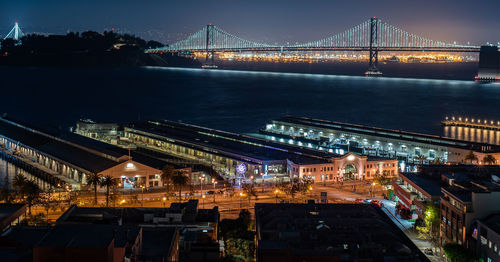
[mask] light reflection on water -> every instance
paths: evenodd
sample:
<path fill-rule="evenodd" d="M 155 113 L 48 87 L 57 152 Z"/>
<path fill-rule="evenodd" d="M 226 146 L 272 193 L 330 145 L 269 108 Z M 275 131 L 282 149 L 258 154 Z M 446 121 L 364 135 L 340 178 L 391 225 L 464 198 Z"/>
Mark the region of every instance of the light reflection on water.
<path fill-rule="evenodd" d="M 500 145 L 500 131 L 475 128 L 456 126 L 444 126 L 444 136 L 456 139 L 468 141 Z"/>

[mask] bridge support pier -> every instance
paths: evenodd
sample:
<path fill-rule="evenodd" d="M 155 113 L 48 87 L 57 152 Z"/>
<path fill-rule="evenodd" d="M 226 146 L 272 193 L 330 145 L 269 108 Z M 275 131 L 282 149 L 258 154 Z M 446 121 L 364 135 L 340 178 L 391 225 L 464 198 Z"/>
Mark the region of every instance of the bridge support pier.
<path fill-rule="evenodd" d="M 366 76 L 381 76 L 382 74 L 378 68 L 377 69 L 378 63 L 378 29 L 379 19 L 378 19 L 374 17 L 370 19 L 370 35 L 369 56 L 369 67 L 367 71 L 365 73 Z"/>
<path fill-rule="evenodd" d="M 214 43 L 214 27 L 212 24 L 208 24 L 206 28 L 206 46 L 205 50 L 206 54 L 205 63 L 202 67 L 202 68 L 207 69 L 214 69 L 218 68 L 216 64 L 215 63 L 215 53 L 213 49 Z"/>

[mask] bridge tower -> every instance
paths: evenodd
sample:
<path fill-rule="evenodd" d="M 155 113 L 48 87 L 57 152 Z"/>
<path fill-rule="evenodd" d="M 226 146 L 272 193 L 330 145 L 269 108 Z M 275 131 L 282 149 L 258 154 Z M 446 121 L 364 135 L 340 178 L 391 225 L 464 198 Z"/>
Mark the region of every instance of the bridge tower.
<path fill-rule="evenodd" d="M 378 76 L 382 75 L 382 74 L 377 67 L 378 65 L 378 29 L 379 19 L 374 17 L 373 16 L 370 20 L 370 33 L 369 54 L 369 67 L 365 74 L 367 76 Z"/>
<path fill-rule="evenodd" d="M 206 45 L 205 49 L 206 55 L 205 63 L 202 68 L 218 68 L 215 64 L 215 53 L 213 49 L 214 47 L 215 42 L 214 35 L 215 30 L 214 25 L 210 24 L 208 24 L 206 28 Z"/>
<path fill-rule="evenodd" d="M 24 35 L 24 34 L 20 28 L 17 21 L 15 24 L 13 28 L 11 30 L 4 38 L 4 40 L 10 38 L 14 39 L 15 41 L 19 41 Z"/>

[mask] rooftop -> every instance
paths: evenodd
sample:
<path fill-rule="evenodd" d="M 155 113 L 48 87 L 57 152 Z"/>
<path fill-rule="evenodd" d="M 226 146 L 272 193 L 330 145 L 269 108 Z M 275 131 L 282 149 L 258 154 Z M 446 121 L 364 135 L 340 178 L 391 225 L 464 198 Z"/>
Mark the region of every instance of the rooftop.
<path fill-rule="evenodd" d="M 137 207 L 99 208 L 83 207 L 73 206 L 64 213 L 57 221 L 58 223 L 69 224 L 122 224 L 127 225 L 150 224 L 154 224 L 153 217 L 165 218 L 167 214 L 182 213 L 182 223 L 218 222 L 219 216 L 217 207 L 210 209 L 198 209 L 198 200 L 190 200 L 192 201 L 181 203 L 172 203 L 169 208 L 141 208 Z M 163 221 L 157 223 L 175 223 Z"/>
<path fill-rule="evenodd" d="M 0 230 L 2 230 L 5 225 L 9 224 L 16 214 L 17 214 L 21 215 L 19 213 L 23 214 L 24 213 L 26 209 L 26 205 L 24 204 L 13 204 L 1 203 L 0 206 Z"/>
<path fill-rule="evenodd" d="M 353 260 L 357 258 L 390 257 L 388 256 L 403 258 L 408 261 L 427 260 L 419 250 L 390 219 L 390 218 L 377 207 L 367 204 L 266 204 L 256 203 L 255 208 L 255 214 L 259 235 L 259 249 L 274 249 L 287 250 L 296 255 L 342 255 L 349 254 Z"/>
<path fill-rule="evenodd" d="M 162 120 L 164 121 L 151 121 L 133 124 L 128 127 L 127 132 L 134 133 L 153 138 L 167 140 L 171 143 L 179 144 L 184 146 L 211 153 L 215 153 L 233 158 L 238 158 L 244 161 L 259 163 L 263 161 L 290 160 L 298 164 L 306 164 L 323 163 L 327 162 L 330 158 L 340 156 L 335 154 L 308 149 L 298 149 L 294 146 L 290 146 L 254 137 L 217 130 L 177 122 Z"/>
<path fill-rule="evenodd" d="M 500 192 L 500 188 L 499 184 L 488 181 L 474 180 L 468 180 L 464 181 L 454 181 L 452 184 L 442 188 L 443 193 L 447 193 L 452 195 L 457 198 L 463 202 L 468 202 L 472 201 L 472 193 L 481 193 Z"/>
<path fill-rule="evenodd" d="M 26 124 L 16 120 L 0 118 L 0 134 L 35 149 L 90 172 L 97 172 L 105 170 L 114 166 L 126 159 L 129 153 L 126 149 L 72 133 L 68 131 L 54 130 L 47 131 L 41 128 Z M 178 169 L 186 167 L 169 163 L 158 158 L 150 156 L 141 152 L 130 151 L 130 155 L 134 161 L 161 170 L 166 164 L 171 165 Z"/>
<path fill-rule="evenodd" d="M 414 184 L 431 196 L 440 196 L 442 195 L 441 188 L 442 183 L 439 177 L 435 178 L 423 174 L 417 173 L 401 173 L 400 176 L 401 177 L 405 180 L 411 181 Z"/>
<path fill-rule="evenodd" d="M 492 230 L 498 234 L 500 234 L 500 213 L 493 213 L 484 218 L 485 219 L 480 219 L 480 221 Z"/>
<path fill-rule="evenodd" d="M 174 244 L 174 241 L 178 232 L 178 228 L 163 228 L 155 227 L 153 228 L 143 227 L 142 236 L 142 247 L 141 252 L 139 255 L 139 261 L 168 261 L 171 250 Z"/>
<path fill-rule="evenodd" d="M 141 228 L 134 226 L 99 225 L 77 224 L 71 225 L 58 225 L 51 227 L 21 226 L 14 227 L 2 235 L 1 239 L 4 247 L 6 246 L 6 243 L 11 243 L 11 246 L 20 246 L 25 248 L 42 247 L 68 247 L 91 248 L 106 248 L 112 243 L 117 247 L 123 247 L 127 241 L 132 240 L 134 243 Z"/>
<path fill-rule="evenodd" d="M 321 120 L 304 117 L 297 117 L 288 115 L 275 120 L 277 122 L 282 122 L 327 129 L 332 129 L 341 131 L 382 137 L 421 143 L 460 148 L 482 152 L 500 152 L 500 146 L 482 143 L 471 142 L 431 135 L 398 130 L 384 129 L 383 128 L 371 127 L 361 125 L 344 123 L 325 120 Z"/>

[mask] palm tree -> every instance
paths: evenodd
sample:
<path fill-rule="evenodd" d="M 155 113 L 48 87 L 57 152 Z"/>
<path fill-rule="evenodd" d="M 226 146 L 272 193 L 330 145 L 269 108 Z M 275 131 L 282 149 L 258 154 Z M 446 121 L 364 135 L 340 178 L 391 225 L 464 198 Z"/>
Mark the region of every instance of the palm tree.
<path fill-rule="evenodd" d="M 496 163 L 496 160 L 494 156 L 487 154 L 489 155 L 487 155 L 483 158 L 483 162 L 488 165 L 492 165 Z"/>
<path fill-rule="evenodd" d="M 18 190 L 18 192 L 21 192 L 23 187 L 24 187 L 28 180 L 27 180 L 25 176 L 19 173 L 18 174 L 17 173 L 13 179 L 12 186 Z"/>
<path fill-rule="evenodd" d="M 94 189 L 94 202 L 97 206 L 97 188 L 101 183 L 101 178 L 102 176 L 100 174 L 92 173 L 88 175 L 87 180 L 87 184 L 88 186 L 92 186 Z"/>
<path fill-rule="evenodd" d="M 182 191 L 182 187 L 187 185 L 190 181 L 190 179 L 186 174 L 185 176 L 185 171 L 176 171 L 175 175 L 171 178 L 173 184 L 178 187 L 179 191 L 179 201 L 182 201 L 181 195 Z"/>
<path fill-rule="evenodd" d="M 38 184 L 32 180 L 28 180 L 23 187 L 23 192 L 26 196 L 25 202 L 28 204 L 28 208 L 29 212 L 28 212 L 31 216 L 31 207 L 39 198 L 42 191 L 38 185 Z"/>
<path fill-rule="evenodd" d="M 165 165 L 162 171 L 161 177 L 163 185 L 166 185 L 167 199 L 168 199 L 170 191 L 170 190 L 169 186 L 172 180 L 172 178 L 176 173 L 176 171 L 173 166 L 169 165 Z"/>
<path fill-rule="evenodd" d="M 442 163 L 442 159 L 440 157 L 436 157 L 432 162 L 433 165 L 441 165 Z"/>
<path fill-rule="evenodd" d="M 423 164 L 423 161 L 428 159 L 427 158 L 427 157 L 423 155 L 416 155 L 418 156 L 414 156 L 414 159 L 418 161 L 419 162 L 421 163 L 419 164 Z"/>
<path fill-rule="evenodd" d="M 6 188 L 1 188 L 0 191 L 0 201 L 3 201 L 7 203 L 12 203 L 12 202 L 15 198 L 15 194 Z"/>
<path fill-rule="evenodd" d="M 116 186 L 117 184 L 117 180 L 112 177 L 113 176 L 107 175 L 103 177 L 102 177 L 100 181 L 100 185 L 104 187 L 106 187 L 106 207 L 110 206 L 109 205 L 109 194 L 110 188 L 112 188 Z"/>
<path fill-rule="evenodd" d="M 466 161 L 470 161 L 471 164 L 475 161 L 479 160 L 478 159 L 477 157 L 472 150 L 464 157 L 465 162 Z"/>

